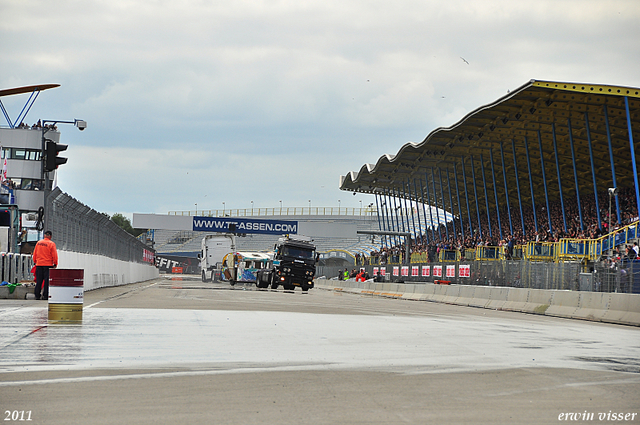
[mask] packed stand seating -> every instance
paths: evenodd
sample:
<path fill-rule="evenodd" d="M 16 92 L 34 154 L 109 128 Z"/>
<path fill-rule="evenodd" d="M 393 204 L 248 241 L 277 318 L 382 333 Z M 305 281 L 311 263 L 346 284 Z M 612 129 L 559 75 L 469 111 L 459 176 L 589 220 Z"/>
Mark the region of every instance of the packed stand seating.
<path fill-rule="evenodd" d="M 473 233 L 469 233 L 469 222 L 466 216 L 461 220 L 464 227 L 464 238 L 460 229 L 461 219 L 455 221 L 455 232 L 452 222 L 434 229 L 411 240 L 411 253 L 425 253 L 429 262 L 437 261 L 439 252 L 444 249 L 459 250 L 464 258 L 464 251 L 482 246 L 507 247 L 507 252 L 512 254 L 514 246 L 527 244 L 529 242 L 558 242 L 561 238 L 582 239 L 596 239 L 609 233 L 609 195 L 607 191 L 599 193 L 598 198 L 601 222 L 599 227 L 594 195 L 581 197 L 582 221 L 585 229 L 580 227 L 580 217 L 577 199 L 564 198 L 564 205 L 567 228 L 565 232 L 561 201 L 550 203 L 551 229 L 549 225 L 545 202 L 536 206 L 536 215 L 538 226 L 537 232 L 533 212 L 530 207 L 523 207 L 523 213 L 525 233 L 523 234 L 519 207 L 511 206 L 513 234 L 509 231 L 509 220 L 506 208 L 500 211 L 502 234 L 501 239 L 494 208 L 492 212 L 491 234 L 487 222 L 487 217 L 481 215 L 481 231 L 478 230 L 477 215 L 472 217 Z M 635 192 L 628 188 L 621 188 L 618 194 L 621 222 L 617 221 L 616 204 L 613 199 L 611 210 L 611 232 L 639 220 Z M 370 252 L 375 263 L 396 263 L 405 251 L 404 242 Z M 623 248 L 619 256 L 635 259 L 633 247 L 631 253 Z"/>

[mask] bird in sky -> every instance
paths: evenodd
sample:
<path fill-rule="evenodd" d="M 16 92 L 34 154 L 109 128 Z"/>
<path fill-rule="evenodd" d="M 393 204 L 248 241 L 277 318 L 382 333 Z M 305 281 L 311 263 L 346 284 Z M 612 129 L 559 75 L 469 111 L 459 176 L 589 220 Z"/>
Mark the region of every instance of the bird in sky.
<path fill-rule="evenodd" d="M 469 63 L 465 58 L 461 57 L 460 57 L 468 66 L 469 64 Z"/>

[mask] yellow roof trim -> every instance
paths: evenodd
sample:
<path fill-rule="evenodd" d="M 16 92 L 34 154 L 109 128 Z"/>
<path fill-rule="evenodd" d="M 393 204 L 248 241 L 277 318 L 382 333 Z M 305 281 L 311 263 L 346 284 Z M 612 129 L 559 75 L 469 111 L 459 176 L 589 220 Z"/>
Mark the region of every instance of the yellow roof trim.
<path fill-rule="evenodd" d="M 568 83 L 544 81 L 533 81 L 532 86 L 558 90 L 605 95 L 624 96 L 640 98 L 640 89 L 636 88 L 617 86 L 606 85 L 586 84 Z"/>

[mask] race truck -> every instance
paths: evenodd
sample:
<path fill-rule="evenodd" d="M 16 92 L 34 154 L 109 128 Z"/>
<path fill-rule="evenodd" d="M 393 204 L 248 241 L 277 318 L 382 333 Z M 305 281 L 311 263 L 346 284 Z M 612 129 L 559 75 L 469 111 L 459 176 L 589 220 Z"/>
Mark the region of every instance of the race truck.
<path fill-rule="evenodd" d="M 224 256 L 222 261 L 221 278 L 222 281 L 229 281 L 232 287 L 237 283 L 252 283 L 256 282 L 257 272 L 263 269 L 271 269 L 272 254 L 263 252 L 253 252 L 239 251 L 237 252 L 231 252 Z"/>
<path fill-rule="evenodd" d="M 282 285 L 285 290 L 294 290 L 296 286 L 301 287 L 302 291 L 307 291 L 314 286 L 313 279 L 315 274 L 316 258 L 315 247 L 311 238 L 299 235 L 287 235 L 278 239 L 274 247 L 273 262 L 271 268 L 258 271 L 256 278 L 256 286 L 259 288 L 266 288 L 270 286 L 273 290 Z"/>

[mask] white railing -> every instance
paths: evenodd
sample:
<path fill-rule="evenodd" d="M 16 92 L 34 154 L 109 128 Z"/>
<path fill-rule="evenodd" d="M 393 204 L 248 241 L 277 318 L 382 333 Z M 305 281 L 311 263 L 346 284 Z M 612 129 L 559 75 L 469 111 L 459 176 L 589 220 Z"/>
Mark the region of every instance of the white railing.
<path fill-rule="evenodd" d="M 375 207 L 350 208 L 345 207 L 276 207 L 274 208 L 255 208 L 233 209 L 202 210 L 180 211 L 169 211 L 169 215 L 185 216 L 216 217 L 243 217 L 266 216 L 301 216 L 305 215 L 316 216 L 375 216 L 377 213 Z"/>

